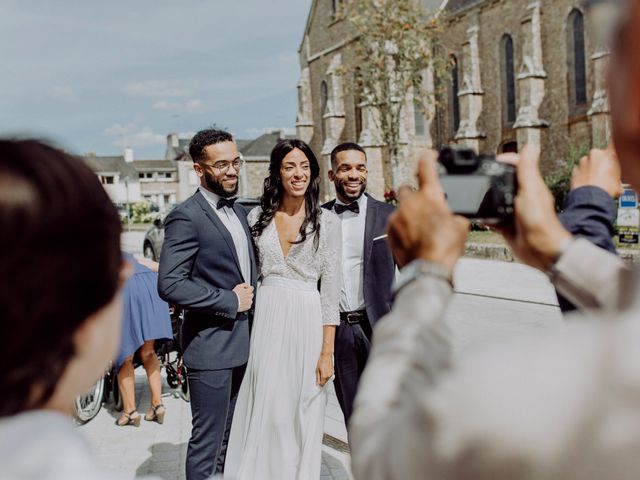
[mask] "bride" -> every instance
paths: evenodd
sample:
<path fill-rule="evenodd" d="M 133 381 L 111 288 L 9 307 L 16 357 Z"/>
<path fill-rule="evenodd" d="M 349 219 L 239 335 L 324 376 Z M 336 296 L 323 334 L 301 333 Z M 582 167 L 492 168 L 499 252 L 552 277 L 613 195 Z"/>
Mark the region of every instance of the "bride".
<path fill-rule="evenodd" d="M 241 480 L 305 480 L 320 477 L 321 451 L 327 394 L 326 385 L 334 375 L 333 354 L 335 329 L 339 322 L 340 265 L 341 257 L 341 223 L 333 212 L 321 209 L 319 203 L 319 164 L 310 147 L 300 140 L 283 140 L 273 149 L 261 204 L 248 215 L 259 256 L 261 284 L 257 290 L 249 360 L 235 408 L 225 466 L 225 478 Z"/>

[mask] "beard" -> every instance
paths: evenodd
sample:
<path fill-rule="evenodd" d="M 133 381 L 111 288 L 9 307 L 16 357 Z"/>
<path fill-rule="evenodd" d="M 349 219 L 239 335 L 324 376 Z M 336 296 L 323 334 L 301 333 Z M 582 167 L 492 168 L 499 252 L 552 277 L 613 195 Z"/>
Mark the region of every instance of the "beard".
<path fill-rule="evenodd" d="M 362 184 L 359 190 L 356 194 L 351 194 L 347 192 L 344 185 L 346 182 L 339 181 L 334 183 L 335 188 L 337 194 L 345 200 L 347 200 L 347 204 L 351 203 L 358 200 L 364 193 L 366 189 L 367 183 L 366 179 L 362 179 Z"/>
<path fill-rule="evenodd" d="M 207 188 L 214 193 L 223 198 L 230 198 L 236 196 L 238 192 L 239 182 L 236 181 L 235 186 L 230 190 L 225 187 L 222 181 L 218 179 L 209 171 L 205 171 L 204 177 Z"/>

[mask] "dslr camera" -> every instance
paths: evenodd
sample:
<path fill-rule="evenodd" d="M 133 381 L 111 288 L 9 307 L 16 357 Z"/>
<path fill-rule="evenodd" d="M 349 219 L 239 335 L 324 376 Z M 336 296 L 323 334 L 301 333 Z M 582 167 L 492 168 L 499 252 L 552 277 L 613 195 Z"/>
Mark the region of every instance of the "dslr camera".
<path fill-rule="evenodd" d="M 440 180 L 449 205 L 453 212 L 488 225 L 507 225 L 513 222 L 515 196 L 517 192 L 516 168 L 512 165 L 498 162 L 494 156 L 478 155 L 472 150 L 450 147 L 441 150 L 439 154 L 440 172 Z"/>

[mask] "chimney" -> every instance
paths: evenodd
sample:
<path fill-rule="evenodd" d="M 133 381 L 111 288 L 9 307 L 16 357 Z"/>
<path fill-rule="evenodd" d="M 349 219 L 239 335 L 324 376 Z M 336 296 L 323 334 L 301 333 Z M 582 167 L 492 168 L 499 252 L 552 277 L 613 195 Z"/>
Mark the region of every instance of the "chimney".
<path fill-rule="evenodd" d="M 168 148 L 177 148 L 179 145 L 179 141 L 178 134 L 176 133 L 169 133 L 167 136 L 167 144 Z"/>
<path fill-rule="evenodd" d="M 130 147 L 125 147 L 124 152 L 124 159 L 126 163 L 132 163 L 134 160 L 134 153 L 132 148 Z"/>

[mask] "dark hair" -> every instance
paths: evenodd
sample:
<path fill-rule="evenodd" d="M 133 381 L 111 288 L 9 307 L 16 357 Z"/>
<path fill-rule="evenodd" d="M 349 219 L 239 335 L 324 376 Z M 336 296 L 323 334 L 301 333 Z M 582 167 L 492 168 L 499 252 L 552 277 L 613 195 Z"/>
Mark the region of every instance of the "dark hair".
<path fill-rule="evenodd" d="M 121 263 L 120 238 L 121 226 L 117 212 L 96 176 L 79 158 L 73 157 L 42 142 L 31 140 L 0 140 L 0 280 L 0 304 L 2 323 L 0 338 L 0 361 L 3 371 L 0 377 L 0 389 L 3 397 L 0 403 L 0 416 L 12 415 L 24 410 L 40 407 L 50 399 L 69 362 L 75 354 L 73 335 L 88 318 L 110 302 L 116 294 Z"/>
<path fill-rule="evenodd" d="M 205 148 L 212 145 L 229 141 L 233 141 L 233 138 L 231 134 L 225 131 L 217 129 L 206 129 L 198 132 L 192 139 L 189 146 L 189 154 L 194 162 L 201 162 L 206 160 Z"/>
<path fill-rule="evenodd" d="M 359 145 L 355 143 L 351 142 L 347 142 L 340 144 L 333 149 L 331 153 L 331 163 L 334 168 L 337 161 L 337 154 L 341 152 L 347 151 L 351 151 L 353 150 L 358 151 L 364 154 L 366 160 L 366 153 L 364 149 Z"/>
<path fill-rule="evenodd" d="M 301 150 L 310 162 L 311 175 L 310 183 L 305 194 L 306 214 L 300 229 L 300 240 L 294 243 L 303 243 L 307 237 L 307 228 L 310 224 L 312 227 L 309 233 L 315 233 L 314 245 L 317 249 L 319 242 L 321 208 L 319 203 L 320 175 L 320 167 L 317 159 L 309 145 L 299 139 L 286 139 L 278 142 L 271 153 L 269 168 L 269 175 L 264 181 L 264 189 L 261 201 L 262 211 L 258 220 L 252 228 L 253 237 L 259 237 L 272 220 L 281 203 L 284 191 L 280 175 L 280 171 L 283 159 L 294 149 Z"/>

